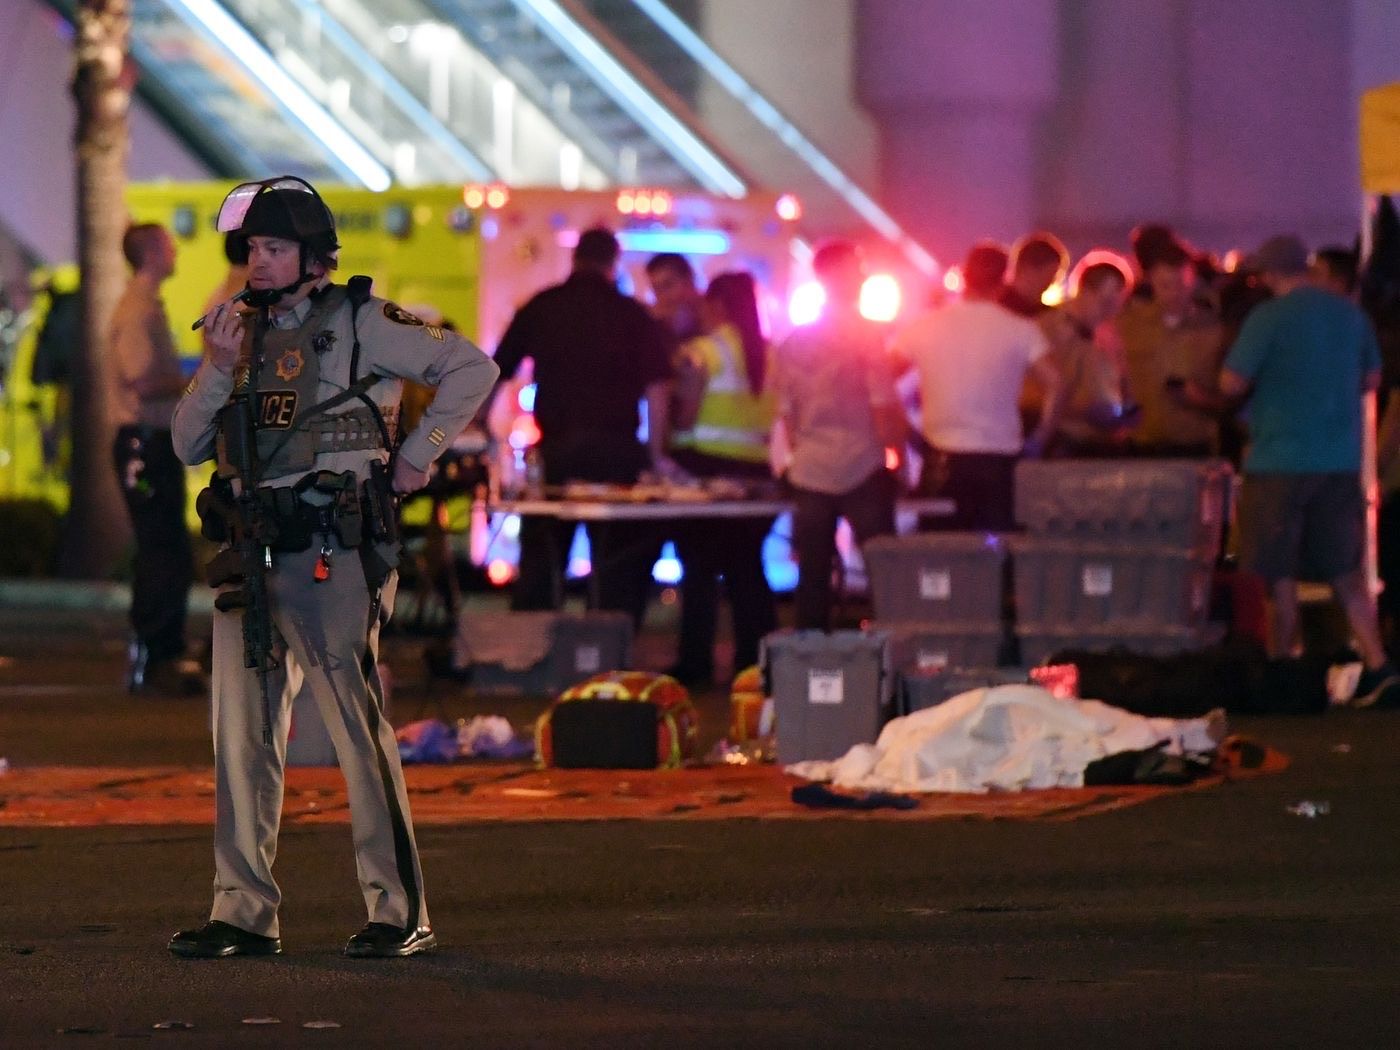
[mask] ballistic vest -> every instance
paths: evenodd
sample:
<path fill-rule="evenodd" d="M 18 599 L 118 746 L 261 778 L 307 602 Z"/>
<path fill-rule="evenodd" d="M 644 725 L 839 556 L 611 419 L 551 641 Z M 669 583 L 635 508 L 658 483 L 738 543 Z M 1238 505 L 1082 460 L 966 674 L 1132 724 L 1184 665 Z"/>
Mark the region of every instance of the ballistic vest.
<path fill-rule="evenodd" d="M 313 300 L 312 309 L 299 327 L 286 329 L 268 328 L 261 333 L 261 356 L 254 361 L 255 328 L 261 323 L 256 318 L 245 336 L 243 360 L 235 374 L 235 391 L 244 383 L 249 367 L 256 378 L 254 409 L 259 478 L 266 479 L 311 471 L 319 453 L 383 448 L 385 443 L 377 420 L 369 407 L 359 407 L 330 414 L 317 413 L 320 382 L 320 355 L 313 344 L 316 335 L 327 328 L 336 311 L 347 301 L 346 287 L 332 284 Z M 238 473 L 230 461 L 222 412 L 216 447 L 219 476 L 230 477 Z"/>

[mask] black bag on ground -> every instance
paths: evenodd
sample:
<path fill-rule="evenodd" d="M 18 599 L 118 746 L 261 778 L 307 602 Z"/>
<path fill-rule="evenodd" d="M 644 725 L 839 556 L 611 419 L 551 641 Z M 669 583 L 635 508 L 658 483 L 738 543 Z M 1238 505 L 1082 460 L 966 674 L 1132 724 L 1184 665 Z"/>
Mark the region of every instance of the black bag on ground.
<path fill-rule="evenodd" d="M 629 700 L 585 699 L 561 703 L 553 707 L 551 719 L 553 766 L 560 768 L 627 769 L 656 769 L 658 762 L 657 710 L 654 704 Z"/>
<path fill-rule="evenodd" d="M 1161 747 L 1141 750 L 1121 752 L 1101 758 L 1089 763 L 1084 770 L 1084 786 L 1123 785 L 1145 785 L 1180 786 L 1194 782 L 1211 771 L 1210 762 L 1193 756 L 1167 754 Z"/>

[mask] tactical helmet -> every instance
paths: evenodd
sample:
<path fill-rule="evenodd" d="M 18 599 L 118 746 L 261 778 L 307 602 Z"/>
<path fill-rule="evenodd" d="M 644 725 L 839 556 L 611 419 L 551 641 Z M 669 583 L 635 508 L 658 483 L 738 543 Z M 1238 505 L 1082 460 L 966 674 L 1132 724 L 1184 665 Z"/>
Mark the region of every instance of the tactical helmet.
<path fill-rule="evenodd" d="M 270 236 L 298 242 L 302 248 L 302 271 L 306 271 L 313 258 L 330 269 L 335 269 L 338 247 L 333 214 L 310 184 L 294 176 L 283 177 L 241 184 L 229 193 L 221 206 L 216 226 L 219 231 L 230 235 L 230 250 L 246 255 L 247 239 L 253 236 Z"/>

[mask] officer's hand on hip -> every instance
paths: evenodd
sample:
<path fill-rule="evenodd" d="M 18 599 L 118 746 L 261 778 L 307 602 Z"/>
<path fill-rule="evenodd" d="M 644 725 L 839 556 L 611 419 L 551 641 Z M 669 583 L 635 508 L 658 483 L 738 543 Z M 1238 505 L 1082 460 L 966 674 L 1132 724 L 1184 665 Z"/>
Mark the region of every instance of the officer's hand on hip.
<path fill-rule="evenodd" d="M 243 317 L 231 302 L 218 305 L 205 316 L 203 329 L 206 352 L 213 364 L 220 370 L 231 375 L 239 359 L 244 337 Z"/>
<path fill-rule="evenodd" d="M 392 482 L 393 491 L 406 495 L 417 491 L 425 487 L 429 480 L 429 473 L 425 470 L 420 470 L 400 455 L 395 460 Z"/>

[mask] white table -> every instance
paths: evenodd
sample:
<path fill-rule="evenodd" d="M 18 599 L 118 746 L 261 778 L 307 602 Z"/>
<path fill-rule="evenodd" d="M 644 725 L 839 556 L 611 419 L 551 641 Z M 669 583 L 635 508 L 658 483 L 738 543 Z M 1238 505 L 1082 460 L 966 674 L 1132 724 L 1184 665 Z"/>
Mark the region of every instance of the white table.
<path fill-rule="evenodd" d="M 791 510 L 793 502 L 783 499 L 736 500 L 659 499 L 655 500 L 613 500 L 596 498 L 592 499 L 568 499 L 502 500 L 492 506 L 490 512 L 555 518 L 561 521 L 604 526 L 609 523 L 752 518 L 757 517 L 776 517 Z M 920 516 L 942 517 L 954 514 L 955 501 L 944 498 L 911 498 L 898 500 L 896 510 L 897 525 L 902 518 L 907 530 Z M 589 605 L 597 606 L 597 572 L 591 572 L 588 585 Z M 554 557 L 562 562 L 562 552 L 556 552 Z M 562 579 L 562 564 L 556 567 Z"/>
<path fill-rule="evenodd" d="M 554 517 L 564 521 L 589 522 L 624 521 L 652 521 L 703 518 L 736 518 L 777 516 L 792 509 L 791 501 L 779 499 L 749 500 L 665 500 L 646 501 L 590 499 L 544 499 L 540 500 L 502 500 L 490 508 L 493 513 L 509 513 L 530 516 Z M 951 499 L 901 499 L 897 505 L 897 513 L 946 517 L 954 512 L 955 504 Z"/>

